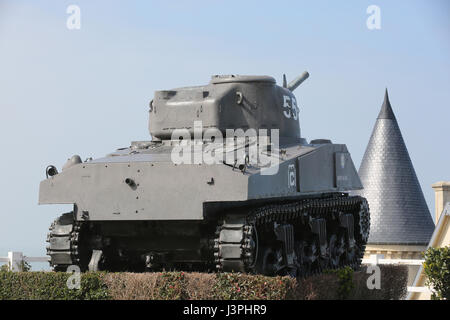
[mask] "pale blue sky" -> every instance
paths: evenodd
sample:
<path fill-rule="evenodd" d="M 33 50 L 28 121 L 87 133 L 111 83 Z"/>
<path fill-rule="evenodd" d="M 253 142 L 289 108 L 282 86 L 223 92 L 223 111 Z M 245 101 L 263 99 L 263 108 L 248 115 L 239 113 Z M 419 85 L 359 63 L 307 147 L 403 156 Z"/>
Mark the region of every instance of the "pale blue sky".
<path fill-rule="evenodd" d="M 284 72 L 290 79 L 307 69 L 311 76 L 296 92 L 300 105 L 300 116 L 303 136 L 307 138 L 330 138 L 337 143 L 346 143 L 358 168 L 383 99 L 384 89 L 388 87 L 392 104 L 431 212 L 434 213 L 434 196 L 430 184 L 440 180 L 450 180 L 449 157 L 450 89 L 450 2 L 444 1 L 174 1 L 10 1 L 0 0 L 0 140 L 2 152 L 0 159 L 1 176 L 0 183 L 0 256 L 6 255 L 8 250 L 24 251 L 27 255 L 45 255 L 45 239 L 49 224 L 66 208 L 59 206 L 37 206 L 39 181 L 45 178 L 44 169 L 49 164 L 62 165 L 72 154 L 80 154 L 82 158 L 102 156 L 119 147 L 128 146 L 131 140 L 148 140 L 148 103 L 155 90 L 208 83 L 211 74 L 270 74 L 280 81 Z M 66 9 L 69 4 L 77 4 L 81 10 L 81 30 L 66 29 Z M 381 8 L 381 30 L 368 30 L 366 26 L 366 9 L 373 3 Z"/>

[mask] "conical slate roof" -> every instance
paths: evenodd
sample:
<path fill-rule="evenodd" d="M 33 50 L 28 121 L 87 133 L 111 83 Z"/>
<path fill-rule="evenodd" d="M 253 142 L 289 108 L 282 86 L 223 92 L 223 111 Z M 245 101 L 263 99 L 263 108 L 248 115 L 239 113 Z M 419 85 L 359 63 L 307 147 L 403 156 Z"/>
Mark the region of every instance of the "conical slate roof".
<path fill-rule="evenodd" d="M 434 225 L 411 161 L 395 116 L 392 109 L 386 88 L 385 98 L 376 122 L 359 170 L 359 173 L 364 189 L 358 192 L 361 196 L 366 197 L 369 203 L 371 218 L 370 234 L 368 244 L 428 244 L 434 229 Z"/>

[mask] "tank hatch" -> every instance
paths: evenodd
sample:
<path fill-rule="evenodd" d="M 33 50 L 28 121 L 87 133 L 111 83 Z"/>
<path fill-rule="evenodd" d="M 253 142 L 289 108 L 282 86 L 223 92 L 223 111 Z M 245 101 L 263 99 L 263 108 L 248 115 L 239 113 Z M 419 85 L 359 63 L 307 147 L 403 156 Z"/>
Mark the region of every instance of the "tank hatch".
<path fill-rule="evenodd" d="M 276 80 L 272 77 L 268 76 L 243 75 L 242 75 L 212 75 L 210 83 L 213 84 L 225 83 L 242 82 L 262 82 L 275 84 Z"/>

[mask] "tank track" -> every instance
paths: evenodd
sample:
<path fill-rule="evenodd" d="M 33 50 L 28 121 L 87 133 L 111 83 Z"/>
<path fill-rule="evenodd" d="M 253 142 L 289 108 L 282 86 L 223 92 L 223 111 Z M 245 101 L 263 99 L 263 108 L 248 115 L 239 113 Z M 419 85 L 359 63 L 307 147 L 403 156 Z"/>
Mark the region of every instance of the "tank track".
<path fill-rule="evenodd" d="M 363 197 L 350 197 L 343 195 L 336 197 L 309 199 L 283 204 L 271 204 L 249 210 L 249 214 L 231 214 L 225 217 L 212 236 L 212 253 L 205 256 L 212 258 L 210 266 L 219 271 L 234 271 L 272 275 L 279 274 L 288 274 L 294 276 L 303 276 L 346 265 L 357 268 L 360 264 L 367 240 L 370 226 L 368 203 Z M 75 221 L 73 212 L 63 214 L 51 224 L 47 238 L 47 253 L 50 257 L 50 263 L 55 271 L 65 271 L 69 265 L 78 265 L 85 271 L 88 265 L 88 251 L 96 246 L 88 229 L 82 222 Z"/>
<path fill-rule="evenodd" d="M 217 227 L 214 243 L 214 257 L 217 271 L 234 271 L 265 274 L 269 275 L 280 274 L 295 276 L 304 276 L 321 272 L 326 269 L 332 269 L 347 266 L 357 269 L 360 265 L 369 233 L 370 223 L 369 208 L 366 199 L 358 196 L 343 196 L 319 199 L 310 199 L 284 204 L 275 204 L 267 205 L 254 209 L 247 215 L 237 217 L 232 215 L 226 216 L 222 224 Z"/>
<path fill-rule="evenodd" d="M 74 213 L 72 212 L 63 214 L 54 221 L 49 228 L 50 231 L 47 235 L 47 241 L 49 244 L 47 247 L 47 253 L 50 257 L 50 265 L 53 267 L 54 271 L 66 271 L 67 267 L 71 265 L 79 265 L 80 260 L 78 248 L 78 243 L 81 227 L 81 223 L 74 220 Z"/>

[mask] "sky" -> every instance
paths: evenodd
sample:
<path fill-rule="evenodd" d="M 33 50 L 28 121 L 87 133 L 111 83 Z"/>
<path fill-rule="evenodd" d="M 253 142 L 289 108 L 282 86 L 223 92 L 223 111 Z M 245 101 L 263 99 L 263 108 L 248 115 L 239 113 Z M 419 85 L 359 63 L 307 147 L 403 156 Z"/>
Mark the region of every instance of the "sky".
<path fill-rule="evenodd" d="M 253 74 L 274 76 L 280 85 L 284 72 L 290 80 L 307 69 L 311 76 L 295 92 L 299 104 L 302 135 L 308 139 L 327 138 L 347 146 L 358 169 L 382 103 L 386 88 L 431 213 L 434 216 L 434 195 L 431 184 L 437 181 L 450 180 L 449 149 L 450 89 L 450 2 L 445 0 L 350 1 L 87 1 L 0 0 L 0 146 L 2 151 L 0 189 L 0 256 L 6 256 L 8 251 L 22 251 L 29 256 L 44 256 L 48 226 L 60 214 L 71 210 L 70 206 L 53 205 L 37 206 L 39 182 L 44 179 L 46 165 L 53 164 L 60 168 L 72 154 L 79 154 L 83 159 L 100 157 L 135 140 L 149 140 L 148 123 L 148 104 L 156 90 L 208 83 L 212 74 Z M 77 5 L 80 9 L 80 29 L 67 29 L 68 5 Z M 366 10 L 371 4 L 380 7 L 380 29 L 368 29 L 366 22 L 370 15 Z"/>

